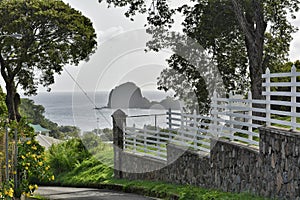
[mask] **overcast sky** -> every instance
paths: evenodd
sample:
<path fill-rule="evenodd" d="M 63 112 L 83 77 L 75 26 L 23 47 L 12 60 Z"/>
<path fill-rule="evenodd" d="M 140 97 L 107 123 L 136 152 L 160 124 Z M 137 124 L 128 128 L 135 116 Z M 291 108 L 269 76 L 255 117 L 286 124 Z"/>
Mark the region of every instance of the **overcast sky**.
<path fill-rule="evenodd" d="M 144 33 L 143 25 L 146 23 L 145 16 L 138 15 L 133 23 L 124 16 L 124 9 L 116 8 L 108 8 L 105 3 L 98 3 L 98 0 L 62 0 L 78 10 L 91 19 L 97 32 L 98 40 L 98 50 L 91 58 L 88 63 L 81 62 L 80 66 L 66 66 L 66 70 L 73 76 L 84 90 L 89 91 L 109 90 L 124 82 L 131 81 L 137 83 L 143 90 L 152 90 L 156 88 L 156 80 L 162 69 L 166 67 L 165 59 L 170 55 L 170 52 L 165 51 L 158 54 L 150 53 L 144 54 L 145 42 L 150 38 Z M 68 73 L 65 70 L 60 76 L 56 76 L 55 83 L 52 87 L 52 91 L 71 91 L 78 90 Z M 294 39 L 291 45 L 290 59 L 293 61 L 300 59 L 300 32 L 294 35 Z M 300 28 L 300 14 L 298 19 L 293 22 Z M 41 87 L 40 92 L 45 90 Z"/>
<path fill-rule="evenodd" d="M 84 63 L 79 67 L 69 67 L 67 68 L 73 75 L 84 89 L 89 91 L 102 90 L 109 90 L 122 83 L 129 81 L 135 82 L 144 90 L 148 89 L 152 90 L 156 88 L 156 81 L 162 69 L 166 67 L 165 59 L 171 54 L 166 51 L 158 54 L 150 53 L 144 54 L 145 42 L 149 39 L 142 29 L 146 21 L 145 16 L 138 15 L 133 22 L 124 17 L 124 9 L 116 8 L 108 8 L 105 3 L 98 4 L 98 0 L 63 0 L 79 10 L 93 21 L 96 30 L 98 34 L 99 44 L 98 51 L 92 58 L 89 63 Z M 72 81 L 65 72 L 62 76 L 56 78 L 56 84 L 52 87 L 54 91 L 59 91 L 72 90 L 74 85 Z M 291 44 L 290 61 L 300 60 L 300 33 L 294 35 L 294 39 Z M 300 28 L 300 14 L 293 23 Z M 183 1 L 175 1 L 181 3 Z"/>

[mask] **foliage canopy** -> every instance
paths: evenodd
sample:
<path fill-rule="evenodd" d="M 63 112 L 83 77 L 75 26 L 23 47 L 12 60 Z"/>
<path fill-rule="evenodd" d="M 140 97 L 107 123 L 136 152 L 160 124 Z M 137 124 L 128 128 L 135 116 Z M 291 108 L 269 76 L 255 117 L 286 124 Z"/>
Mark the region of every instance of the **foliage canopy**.
<path fill-rule="evenodd" d="M 19 96 L 17 93 L 17 87 L 21 87 L 28 95 L 36 94 L 38 85 L 40 84 L 47 88 L 54 83 L 54 73 L 60 74 L 65 64 L 73 64 L 78 65 L 80 61 L 89 59 L 90 55 L 94 54 L 97 44 L 95 31 L 90 20 L 74 9 L 60 0 L 51 0 L 47 1 L 41 0 L 2 0 L 0 3 L 0 36 L 0 56 L 1 74 L 6 84 L 7 97 L 6 102 L 9 113 L 9 118 L 13 120 L 20 118 L 18 111 L 18 106 L 20 102 Z M 17 39 L 11 36 L 15 34 L 21 34 L 23 38 Z"/>

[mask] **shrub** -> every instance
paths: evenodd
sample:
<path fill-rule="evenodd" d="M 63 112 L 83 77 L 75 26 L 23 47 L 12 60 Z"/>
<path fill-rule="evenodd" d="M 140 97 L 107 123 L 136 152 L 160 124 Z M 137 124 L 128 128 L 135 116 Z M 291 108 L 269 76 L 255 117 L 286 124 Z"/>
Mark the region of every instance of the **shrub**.
<path fill-rule="evenodd" d="M 77 164 L 91 157 L 91 155 L 87 150 L 80 139 L 72 139 L 68 141 L 66 141 L 66 142 L 54 145 L 50 148 L 47 155 L 49 164 L 54 174 L 57 175 L 66 172 L 71 171 L 76 165 Z"/>

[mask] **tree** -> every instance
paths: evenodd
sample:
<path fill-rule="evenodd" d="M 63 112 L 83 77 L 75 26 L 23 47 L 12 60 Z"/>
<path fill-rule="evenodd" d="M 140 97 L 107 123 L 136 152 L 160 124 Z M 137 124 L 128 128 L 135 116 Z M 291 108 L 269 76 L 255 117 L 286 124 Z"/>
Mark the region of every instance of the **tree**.
<path fill-rule="evenodd" d="M 234 90 L 247 79 L 247 71 L 249 71 L 251 90 L 254 98 L 261 99 L 262 85 L 262 80 L 261 76 L 266 67 L 278 66 L 286 61 L 289 49 L 289 44 L 292 39 L 292 35 L 296 30 L 288 20 L 288 11 L 294 19 L 293 13 L 299 11 L 299 0 L 231 0 L 227 1 L 215 0 L 190 0 L 189 4 L 182 3 L 181 5 L 175 8 L 171 8 L 168 0 L 151 0 L 152 4 L 147 5 L 147 1 L 141 0 L 131 1 L 107 0 L 108 4 L 122 7 L 129 6 L 125 15 L 131 18 L 138 13 L 148 14 L 148 32 L 153 34 L 154 39 L 147 43 L 151 50 L 157 50 L 175 44 L 177 40 L 173 38 L 174 34 L 170 33 L 174 21 L 173 17 L 177 12 L 184 16 L 183 31 L 185 35 L 196 40 L 206 50 L 212 55 L 212 60 L 216 63 L 223 78 L 224 83 L 228 90 Z M 175 56 L 171 60 L 177 59 L 181 56 Z M 185 69 L 184 65 L 177 69 Z M 238 90 L 242 91 L 246 88 L 242 87 Z"/>
<path fill-rule="evenodd" d="M 99 153 L 102 149 L 100 148 L 104 146 L 103 145 L 101 138 L 94 132 L 85 132 L 81 138 L 82 142 L 88 151 L 92 154 Z"/>
<path fill-rule="evenodd" d="M 26 93 L 24 94 L 31 95 L 36 94 L 38 85 L 41 84 L 49 89 L 49 86 L 54 83 L 54 73 L 60 74 L 65 64 L 73 64 L 78 65 L 81 60 L 88 60 L 90 55 L 94 53 L 97 45 L 95 31 L 90 20 L 74 9 L 60 0 L 51 0 L 47 1 L 39 0 L 2 0 L 0 3 L 0 35 L 22 34 L 21 40 L 11 37 L 0 37 L 0 56 L 1 74 L 5 82 L 7 95 L 6 102 L 9 114 L 9 119 L 14 120 L 19 120 L 21 116 L 18 110 L 20 102 L 20 98 L 16 88 L 21 87 Z"/>
<path fill-rule="evenodd" d="M 199 113 L 203 114 L 208 112 L 209 108 L 210 101 L 206 83 L 204 78 L 203 78 L 201 73 L 196 69 L 196 67 L 186 62 L 186 60 L 177 55 L 173 55 L 169 60 L 169 65 L 172 68 L 165 69 L 162 71 L 158 81 L 158 88 L 166 91 L 171 90 L 175 91 L 176 95 L 180 100 L 184 101 L 186 105 L 184 108 L 188 111 L 194 112 L 195 110 Z"/>
<path fill-rule="evenodd" d="M 34 101 L 30 99 L 24 98 L 21 99 L 20 110 L 20 114 L 24 117 L 26 117 L 26 121 L 33 124 L 38 124 L 45 128 L 49 129 L 50 131 L 50 136 L 54 137 L 55 138 L 62 139 L 79 138 L 80 130 L 78 127 L 74 126 L 58 126 L 58 124 L 53 122 L 45 117 L 45 108 L 41 105 L 36 105 Z M 1 105 L 0 107 L 0 114 L 1 112 Z M 0 93 L 0 98 L 1 96 L 1 91 Z"/>
<path fill-rule="evenodd" d="M 23 98 L 21 99 L 20 110 L 20 114 L 25 117 L 26 117 L 27 121 L 34 124 L 39 124 L 43 126 L 42 124 L 44 123 L 45 117 L 44 118 L 45 108 L 41 105 L 36 105 L 33 100 L 25 98 Z"/>
<path fill-rule="evenodd" d="M 74 126 L 61 126 L 57 129 L 61 132 L 61 138 L 67 139 L 74 138 L 79 138 L 80 133 L 80 129 L 78 127 Z"/>

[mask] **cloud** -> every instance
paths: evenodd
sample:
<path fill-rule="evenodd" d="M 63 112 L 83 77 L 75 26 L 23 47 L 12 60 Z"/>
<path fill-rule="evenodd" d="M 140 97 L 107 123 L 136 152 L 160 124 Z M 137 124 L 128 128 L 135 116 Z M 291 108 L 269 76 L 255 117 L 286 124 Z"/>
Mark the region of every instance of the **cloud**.
<path fill-rule="evenodd" d="M 293 35 L 293 39 L 290 46 L 290 55 L 289 57 L 291 61 L 293 61 L 300 60 L 300 31 L 299 31 L 294 34 Z M 299 11 L 296 15 L 297 18 L 296 19 L 291 21 L 292 25 L 293 25 L 299 28 L 300 30 L 300 13 Z"/>
<path fill-rule="evenodd" d="M 104 31 L 99 31 L 97 32 L 98 38 L 99 43 L 103 43 L 108 40 L 124 32 L 124 31 L 123 27 L 119 26 L 115 27 L 112 27 Z"/>
<path fill-rule="evenodd" d="M 299 60 L 300 60 L 300 38 L 298 35 L 296 38 L 295 36 L 292 42 L 291 41 L 290 52 L 290 57 L 289 55 L 290 60 L 294 62 L 294 61 Z"/>

